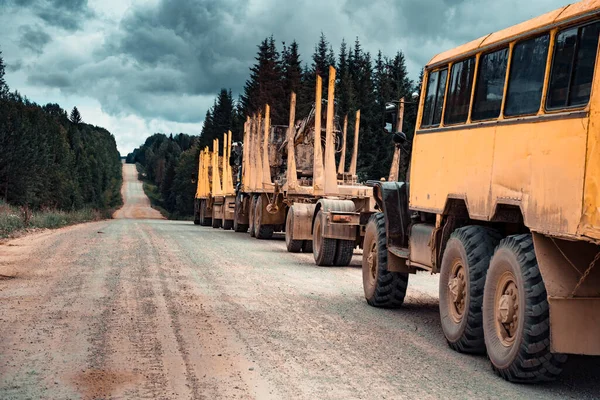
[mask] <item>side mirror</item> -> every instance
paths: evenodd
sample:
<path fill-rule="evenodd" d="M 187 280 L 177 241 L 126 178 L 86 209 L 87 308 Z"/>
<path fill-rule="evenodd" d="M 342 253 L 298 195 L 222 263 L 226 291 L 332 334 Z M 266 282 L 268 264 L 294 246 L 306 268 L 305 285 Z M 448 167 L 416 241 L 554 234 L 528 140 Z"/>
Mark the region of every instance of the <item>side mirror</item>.
<path fill-rule="evenodd" d="M 413 92 L 412 95 L 412 99 L 415 100 L 419 98 L 419 93 L 417 92 Z"/>
<path fill-rule="evenodd" d="M 386 134 L 388 134 L 392 133 L 392 124 L 390 123 L 386 123 L 383 129 Z"/>
<path fill-rule="evenodd" d="M 403 145 L 404 144 L 407 142 L 407 137 L 405 133 L 403 132 L 396 132 L 393 137 L 393 140 L 395 144 Z"/>

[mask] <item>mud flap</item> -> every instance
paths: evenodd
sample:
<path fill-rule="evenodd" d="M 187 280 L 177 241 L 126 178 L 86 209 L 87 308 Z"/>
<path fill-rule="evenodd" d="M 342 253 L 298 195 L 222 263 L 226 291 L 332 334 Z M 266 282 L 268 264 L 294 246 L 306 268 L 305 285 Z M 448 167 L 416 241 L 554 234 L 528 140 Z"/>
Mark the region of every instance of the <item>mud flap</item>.
<path fill-rule="evenodd" d="M 294 203 L 288 212 L 293 212 L 293 223 L 291 237 L 294 240 L 308 240 L 312 241 L 312 224 L 316 206 L 315 204 L 299 203 Z M 286 226 L 286 230 L 291 228 Z"/>
<path fill-rule="evenodd" d="M 377 182 L 374 186 L 374 196 L 379 207 L 383 211 L 385 216 L 386 234 L 388 247 L 397 247 L 404 248 L 408 247 L 408 229 L 410 222 L 408 206 L 408 184 L 401 182 Z"/>
<path fill-rule="evenodd" d="M 600 265 L 592 266 L 592 262 L 600 250 L 600 246 L 581 241 L 569 241 L 550 237 L 534 232 L 533 237 L 536 256 L 548 297 L 550 320 L 550 334 L 551 348 L 553 352 L 588 355 L 600 355 Z M 586 270 L 588 274 L 584 277 Z"/>

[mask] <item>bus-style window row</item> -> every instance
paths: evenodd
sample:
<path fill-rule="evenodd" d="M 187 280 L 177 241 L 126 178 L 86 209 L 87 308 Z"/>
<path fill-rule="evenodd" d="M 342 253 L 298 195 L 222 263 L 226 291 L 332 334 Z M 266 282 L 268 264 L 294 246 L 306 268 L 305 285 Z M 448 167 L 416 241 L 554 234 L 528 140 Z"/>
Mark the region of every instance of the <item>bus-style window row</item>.
<path fill-rule="evenodd" d="M 443 117 L 444 125 L 463 124 L 467 122 L 470 110 L 472 122 L 492 120 L 500 117 L 504 100 L 504 110 L 503 115 L 507 117 L 532 115 L 537 114 L 540 108 L 548 57 L 550 34 L 545 34 L 518 42 L 513 47 L 508 81 L 506 77 L 509 55 L 509 46 L 481 54 L 477 72 L 475 56 L 452 64 L 450 71 L 446 67 L 429 73 L 425 102 L 422 114 L 422 128 L 439 127 Z M 584 106 L 589 102 L 600 31 L 600 21 L 580 26 L 571 27 L 558 32 L 555 43 L 545 108 L 551 110 Z M 475 73 L 477 73 L 476 86 L 471 107 L 472 90 Z M 447 96 L 445 111 L 442 117 L 445 96 Z M 508 85 L 504 99 L 505 84 Z"/>

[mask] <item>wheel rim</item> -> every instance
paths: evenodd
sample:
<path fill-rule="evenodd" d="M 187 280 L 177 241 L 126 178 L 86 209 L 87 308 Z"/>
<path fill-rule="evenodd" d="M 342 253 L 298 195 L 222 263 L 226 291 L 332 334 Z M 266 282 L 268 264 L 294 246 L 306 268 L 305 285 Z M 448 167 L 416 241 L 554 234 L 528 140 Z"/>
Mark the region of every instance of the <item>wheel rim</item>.
<path fill-rule="evenodd" d="M 262 217 L 262 201 L 260 197 L 259 197 L 256 202 L 255 219 L 255 224 L 254 222 L 255 229 L 260 230 L 260 226 Z"/>
<path fill-rule="evenodd" d="M 494 318 L 497 335 L 503 345 L 509 347 L 513 345 L 519 329 L 520 322 L 518 316 L 518 311 L 520 299 L 515 276 L 509 271 L 503 273 L 497 282 L 494 303 Z"/>
<path fill-rule="evenodd" d="M 461 322 L 465 312 L 467 296 L 467 289 L 466 270 L 461 260 L 455 260 L 452 265 L 450 273 L 450 278 L 448 284 L 448 303 L 449 313 L 452 319 L 457 323 Z"/>
<path fill-rule="evenodd" d="M 315 235 L 315 240 L 313 240 L 313 247 L 316 254 L 319 254 L 321 245 L 321 232 L 320 225 L 319 216 L 317 216 L 317 220 L 315 223 L 314 229 Z"/>
<path fill-rule="evenodd" d="M 286 219 L 285 240 L 287 246 L 289 247 L 292 240 L 293 220 L 293 210 L 291 207 L 288 211 L 288 215 Z"/>
<path fill-rule="evenodd" d="M 367 259 L 367 263 L 369 268 L 369 276 L 372 282 L 376 279 L 377 267 L 377 247 L 376 242 L 373 242 L 370 248 L 369 254 Z"/>

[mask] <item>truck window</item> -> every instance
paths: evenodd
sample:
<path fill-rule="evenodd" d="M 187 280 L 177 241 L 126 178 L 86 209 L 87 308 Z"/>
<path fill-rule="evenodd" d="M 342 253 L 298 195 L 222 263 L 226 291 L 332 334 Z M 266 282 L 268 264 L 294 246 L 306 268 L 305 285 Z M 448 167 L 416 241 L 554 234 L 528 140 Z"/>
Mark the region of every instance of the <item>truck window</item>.
<path fill-rule="evenodd" d="M 475 60 L 473 57 L 457 63 L 452 66 L 451 75 L 448 93 L 448 97 L 444 119 L 444 124 L 452 124 L 465 123 L 468 117 L 471 95 L 475 64 Z"/>
<path fill-rule="evenodd" d="M 540 107 L 541 98 L 547 61 L 549 41 L 549 33 L 541 36 L 518 43 L 514 46 L 512 57 L 505 109 L 504 114 L 510 116 L 533 114 L 537 113 Z"/>
<path fill-rule="evenodd" d="M 590 96 L 599 36 L 600 22 L 584 26 L 571 28 L 559 32 L 556 39 L 547 104 L 547 108 L 551 109 L 581 106 L 587 104 Z"/>
<path fill-rule="evenodd" d="M 491 53 L 485 54 L 480 57 L 479 68 L 472 114 L 473 121 L 490 119 L 499 118 L 501 107 L 504 90 L 508 57 L 508 47 Z"/>
<path fill-rule="evenodd" d="M 436 126 L 440 124 L 444 99 L 447 76 L 447 68 L 439 71 L 430 72 L 428 82 L 427 92 L 423 111 L 422 126 L 425 127 Z"/>

